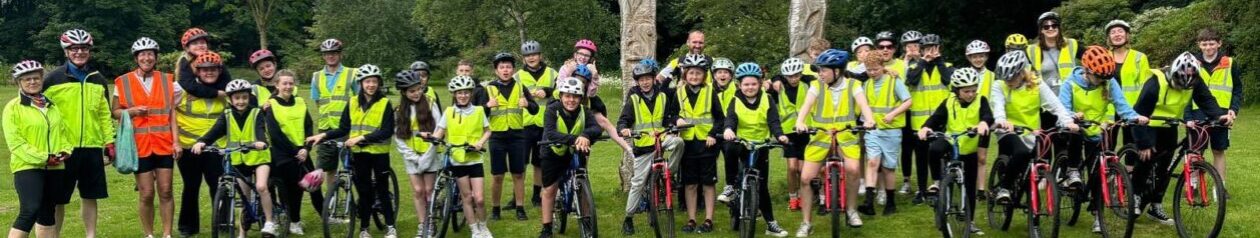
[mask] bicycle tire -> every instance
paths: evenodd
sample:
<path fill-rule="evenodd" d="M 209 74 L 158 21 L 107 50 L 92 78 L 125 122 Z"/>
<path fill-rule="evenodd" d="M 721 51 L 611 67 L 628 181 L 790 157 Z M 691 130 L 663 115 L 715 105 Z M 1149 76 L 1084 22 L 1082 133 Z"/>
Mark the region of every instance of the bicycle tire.
<path fill-rule="evenodd" d="M 998 204 L 996 200 L 996 195 L 990 195 L 986 202 L 986 218 L 990 228 L 1004 231 L 1008 230 L 1013 214 L 1014 206 L 1007 204 Z M 996 193 L 1000 188 L 1000 182 L 1007 178 L 1002 173 L 1009 162 L 1009 158 L 1000 155 L 990 170 L 987 188 L 989 192 Z M 1014 197 L 1010 201 L 1017 201 Z"/>
<path fill-rule="evenodd" d="M 844 218 L 843 216 L 845 208 L 848 199 L 840 195 L 846 188 L 846 182 L 841 174 L 842 173 L 839 169 L 829 168 L 828 175 L 831 184 L 826 197 L 831 200 L 824 204 L 831 207 L 820 207 L 820 209 L 830 209 L 831 223 L 831 237 L 838 238 L 841 236 L 841 222 Z"/>
<path fill-rule="evenodd" d="M 965 238 L 970 236 L 970 224 L 971 220 L 966 211 L 966 204 L 967 198 L 965 194 L 966 189 L 959 176 L 961 171 L 951 172 L 947 168 L 941 183 L 941 190 L 938 194 L 938 203 L 936 207 L 936 218 L 939 223 L 943 237 L 952 238 L 961 237 Z"/>
<path fill-rule="evenodd" d="M 568 205 L 564 190 L 566 190 L 564 183 L 560 183 L 560 188 L 558 188 L 553 201 L 553 207 L 552 211 L 553 221 L 552 225 L 555 233 L 564 234 L 567 227 L 568 215 L 569 211 L 565 210 Z"/>
<path fill-rule="evenodd" d="M 745 175 L 742 181 L 739 197 L 739 222 L 739 234 L 741 238 L 750 238 L 755 237 L 755 231 L 758 203 L 758 197 L 756 193 L 759 185 L 756 177 Z"/>
<path fill-rule="evenodd" d="M 1080 186 L 1074 187 L 1066 186 L 1062 186 L 1062 182 L 1067 180 L 1069 168 L 1064 162 L 1067 158 L 1067 154 L 1059 154 L 1056 158 L 1053 165 L 1056 181 L 1055 185 L 1060 187 L 1056 195 L 1056 199 L 1060 213 L 1066 212 L 1068 218 L 1067 225 L 1074 226 L 1079 218 L 1081 211 L 1081 206 L 1085 201 L 1087 194 L 1083 185 L 1087 185 L 1089 176 L 1081 176 L 1082 181 Z"/>
<path fill-rule="evenodd" d="M 581 231 L 581 237 L 586 238 L 593 238 L 598 237 L 598 231 L 597 214 L 593 192 L 589 180 L 581 176 L 576 177 L 578 187 L 578 191 L 577 195 L 579 219 Z"/>
<path fill-rule="evenodd" d="M 212 208 L 211 233 L 211 237 L 216 238 L 223 238 L 236 237 L 236 211 L 235 207 L 238 201 L 233 194 L 235 188 L 232 184 L 220 184 L 217 188 L 211 204 Z"/>
<path fill-rule="evenodd" d="M 669 178 L 663 178 L 663 174 L 653 171 L 648 175 L 646 195 L 642 197 L 649 200 L 649 219 L 657 238 L 675 238 L 673 210 L 668 203 L 668 190 L 665 186 Z"/>
<path fill-rule="evenodd" d="M 1027 212 L 1029 224 L 1028 228 L 1030 237 L 1046 237 L 1053 238 L 1058 237 L 1060 218 L 1058 194 L 1059 187 L 1056 176 L 1052 170 L 1041 170 L 1039 169 L 1034 171 L 1040 180 L 1033 183 L 1029 189 L 1036 189 L 1039 193 L 1037 197 L 1029 196 L 1027 202 L 1031 211 Z M 1033 199 L 1037 200 L 1036 212 L 1032 212 L 1033 208 L 1032 203 Z M 1041 189 L 1037 184 L 1046 183 L 1045 189 Z"/>
<path fill-rule="evenodd" d="M 1107 181 L 1107 186 L 1103 186 L 1099 183 L 1100 189 L 1108 190 L 1095 195 L 1093 201 L 1094 206 L 1098 208 L 1096 214 L 1099 218 L 1103 237 L 1105 238 L 1122 237 L 1127 238 L 1132 236 L 1133 227 L 1134 221 L 1139 214 L 1132 213 L 1136 207 L 1136 199 L 1129 176 L 1122 164 L 1117 162 L 1108 162 L 1106 172 L 1109 177 L 1103 178 L 1099 175 L 1098 181 Z M 1109 204 L 1104 199 L 1105 198 L 1113 202 Z"/>
<path fill-rule="evenodd" d="M 331 189 L 327 192 L 325 209 L 321 217 L 323 225 L 325 238 L 340 237 L 353 238 L 357 234 L 355 224 L 358 219 L 355 215 L 356 211 L 356 204 L 354 200 L 353 186 L 348 179 L 336 178 Z M 340 235 L 334 236 L 333 226 L 341 224 L 331 224 L 332 219 L 339 219 L 344 217 L 346 220 L 345 226 L 340 230 L 346 235 Z"/>
<path fill-rule="evenodd" d="M 371 212 L 371 219 L 376 228 L 380 231 L 385 231 L 389 224 L 395 224 L 396 222 L 398 211 L 399 195 L 399 187 L 397 177 L 392 170 L 387 170 L 381 172 L 387 183 L 387 196 L 383 198 L 378 196 L 376 201 L 372 207 Z M 385 217 L 384 208 L 379 207 L 380 203 L 383 200 L 391 205 L 389 208 L 395 216 L 393 221 L 386 216 Z M 381 178 L 372 178 L 375 179 L 383 179 Z"/>
<path fill-rule="evenodd" d="M 268 182 L 268 187 L 270 192 L 272 204 L 272 212 L 276 228 L 274 237 L 281 238 L 287 238 L 289 235 L 289 228 L 291 219 L 285 205 L 290 201 L 282 201 L 286 192 L 283 181 L 275 177 L 271 177 Z"/>
<path fill-rule="evenodd" d="M 1205 161 L 1195 161 L 1190 164 L 1192 173 L 1199 173 L 1196 175 L 1181 174 L 1175 188 L 1173 201 L 1174 219 L 1178 233 L 1182 237 L 1217 237 L 1220 233 L 1226 213 L 1227 192 L 1222 182 L 1222 178 L 1212 165 Z M 1201 197 L 1201 199 L 1211 199 L 1211 201 L 1203 200 L 1191 204 L 1186 196 L 1188 185 L 1192 190 L 1188 192 Z M 1210 217 L 1197 217 L 1187 218 L 1186 212 L 1205 211 Z M 1199 180 L 1195 188 L 1188 179 L 1195 179 Z M 1212 222 L 1206 226 L 1194 222 Z M 1213 204 L 1218 205 L 1214 208 L 1209 208 Z M 1204 231 L 1199 228 L 1206 228 Z"/>
<path fill-rule="evenodd" d="M 458 186 L 453 178 L 447 177 L 442 183 L 444 184 L 441 193 L 436 194 L 435 198 L 439 198 L 443 201 L 440 208 L 440 222 L 435 230 L 437 238 L 442 238 L 446 237 L 448 228 L 458 227 L 457 219 L 455 216 L 456 211 L 462 210 L 462 206 L 456 206 L 461 198 L 458 194 Z"/>

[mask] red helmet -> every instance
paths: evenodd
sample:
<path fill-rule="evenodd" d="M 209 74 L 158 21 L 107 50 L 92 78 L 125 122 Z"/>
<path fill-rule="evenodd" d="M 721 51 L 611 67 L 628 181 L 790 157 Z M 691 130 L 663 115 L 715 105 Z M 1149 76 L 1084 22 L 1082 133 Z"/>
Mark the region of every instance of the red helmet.
<path fill-rule="evenodd" d="M 586 39 L 582 39 L 578 41 L 577 41 L 575 45 L 575 49 L 582 49 L 582 48 L 590 50 L 593 53 L 597 51 L 597 47 L 593 41 Z"/>
<path fill-rule="evenodd" d="M 249 58 L 249 62 L 251 65 L 255 65 L 260 62 L 264 60 L 268 60 L 269 59 L 275 61 L 275 56 L 270 50 L 262 49 L 252 53 Z"/>
<path fill-rule="evenodd" d="M 207 32 L 199 28 L 193 27 L 195 28 L 190 28 L 185 31 L 182 36 L 180 41 L 182 46 L 186 47 L 191 42 L 195 40 L 205 38 L 209 36 Z"/>
<path fill-rule="evenodd" d="M 1109 77 L 1115 74 L 1116 70 L 1116 66 L 1114 58 L 1110 51 L 1100 46 L 1092 45 L 1087 48 L 1082 57 L 1081 64 L 1086 70 L 1089 73 L 1101 76 L 1105 76 Z"/>
<path fill-rule="evenodd" d="M 222 60 L 221 56 L 217 53 L 212 51 L 206 53 L 199 56 L 191 63 L 194 68 L 208 67 L 220 67 L 222 64 Z"/>
<path fill-rule="evenodd" d="M 324 172 L 321 170 L 315 170 L 307 173 L 299 182 L 299 186 L 309 192 L 318 190 L 323 183 L 324 178 Z"/>

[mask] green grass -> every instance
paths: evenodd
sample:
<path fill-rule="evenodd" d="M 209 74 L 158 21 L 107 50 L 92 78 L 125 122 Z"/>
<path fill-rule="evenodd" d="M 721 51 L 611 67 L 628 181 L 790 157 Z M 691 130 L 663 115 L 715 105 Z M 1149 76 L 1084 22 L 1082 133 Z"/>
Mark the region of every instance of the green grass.
<path fill-rule="evenodd" d="M 1244 172 L 1260 170 L 1260 164 L 1245 158 L 1260 157 L 1260 152 L 1254 146 L 1260 146 L 1260 135 L 1248 133 L 1260 127 L 1260 121 L 1248 118 L 1235 128 L 1234 145 L 1230 152 L 1231 189 L 1232 197 L 1223 233 L 1228 237 L 1240 237 L 1260 230 L 1246 221 L 1260 221 L 1260 209 L 1249 204 L 1259 202 L 1257 191 L 1251 191 L 1260 180 L 1260 175 Z M 599 231 L 607 237 L 620 237 L 621 221 L 624 215 L 625 194 L 620 190 L 617 169 L 622 151 L 609 143 L 598 143 L 589 168 L 598 206 Z M 138 223 L 137 194 L 133 189 L 134 177 L 114 172 L 114 168 L 107 168 L 110 198 L 100 201 L 100 234 L 104 237 L 137 237 L 143 235 Z M 845 236 L 910 237 L 927 237 L 938 236 L 932 221 L 932 211 L 925 205 L 910 205 L 909 196 L 897 196 L 900 213 L 890 217 L 881 216 L 864 217 L 865 227 L 860 229 L 843 228 Z M 786 211 L 785 164 L 776 151 L 772 156 L 770 190 L 774 199 L 775 215 L 789 232 L 794 232 L 800 221 L 800 213 Z M 512 212 L 504 212 L 505 220 L 489 222 L 489 226 L 497 237 L 535 237 L 539 230 L 539 208 L 528 208 L 529 221 L 516 221 Z M 0 220 L 9 221 L 15 217 L 18 208 L 8 165 L 0 167 L 0 196 L 0 216 Z M 411 205 L 409 192 L 403 192 L 398 227 L 403 238 L 414 234 L 417 221 Z M 1174 227 L 1157 224 L 1146 218 L 1140 218 L 1135 229 L 1136 237 L 1167 237 L 1176 232 Z M 83 226 L 79 216 L 78 198 L 67 206 L 65 237 L 83 237 Z M 716 232 L 704 235 L 686 234 L 682 237 L 730 237 L 737 234 L 729 229 L 730 220 L 725 205 L 716 209 Z M 997 231 L 982 225 L 988 237 L 1026 237 L 1023 215 L 1017 212 L 1009 232 Z M 620 114 L 620 89 L 606 87 L 600 92 L 614 117 Z M 1063 227 L 1064 237 L 1081 237 L 1094 236 L 1089 231 L 1089 215 L 1084 213 L 1082 222 L 1073 227 Z M 303 209 L 308 237 L 318 237 L 318 215 L 307 204 Z M 203 232 L 208 232 L 210 195 L 202 192 Z M 634 218 L 638 229 L 637 237 L 651 237 L 645 214 Z M 830 232 L 827 218 L 816 218 L 815 237 L 823 237 Z M 0 87 L 0 99 L 7 101 L 16 95 L 15 87 Z M 183 185 L 177 173 L 175 177 L 174 191 L 177 205 Z M 401 160 L 395 155 L 391 167 L 401 174 L 404 170 Z M 444 86 L 434 84 L 433 88 L 438 89 L 446 104 L 450 102 Z M 0 151 L 0 164 L 8 164 L 7 151 Z M 686 219 L 684 213 L 677 211 L 678 228 Z M 982 206 L 977 210 L 978 222 L 983 222 Z M 400 178 L 404 191 L 408 183 L 407 178 Z M 568 236 L 575 234 L 576 227 L 570 226 Z M 504 202 L 511 195 L 505 188 Z M 468 236 L 466 229 L 456 237 Z M 490 199 L 487 187 L 487 204 Z M 309 88 L 303 85 L 302 92 Z M 764 229 L 764 223 L 757 226 Z"/>

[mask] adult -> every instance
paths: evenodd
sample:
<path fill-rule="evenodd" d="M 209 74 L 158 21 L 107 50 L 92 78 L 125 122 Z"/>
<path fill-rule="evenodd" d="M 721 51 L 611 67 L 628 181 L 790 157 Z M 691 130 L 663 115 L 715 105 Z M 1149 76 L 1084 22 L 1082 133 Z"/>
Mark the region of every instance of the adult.
<path fill-rule="evenodd" d="M 178 227 L 181 236 L 186 237 L 198 234 L 200 227 L 200 191 L 203 181 L 211 194 L 215 194 L 217 180 L 224 172 L 221 164 L 222 156 L 215 153 L 190 154 L 190 150 L 200 136 L 205 134 L 228 107 L 226 94 L 215 94 L 211 97 L 201 97 L 185 90 L 182 83 L 175 87 L 173 94 L 178 147 L 176 150 L 177 164 L 184 184 L 182 191 Z M 205 87 L 211 87 L 219 82 L 221 72 L 225 71 L 222 67 L 222 58 L 215 52 L 207 52 L 200 55 L 189 64 L 196 73 L 196 84 Z"/>
<path fill-rule="evenodd" d="M 64 161 L 69 157 L 72 145 L 68 137 L 50 135 L 64 135 L 68 130 L 63 123 L 61 114 L 44 94 L 42 89 L 44 69 L 40 63 L 30 60 L 26 60 L 14 65 L 13 72 L 14 81 L 19 88 L 19 96 L 9 101 L 4 107 L 2 120 L 5 142 L 9 151 L 8 162 L 13 175 L 13 185 L 18 201 L 18 213 L 7 237 L 12 238 L 27 238 L 34 227 L 37 237 L 58 237 L 54 215 L 54 204 L 48 200 L 60 196 L 62 186 L 59 180 L 63 178 Z"/>
<path fill-rule="evenodd" d="M 322 70 L 312 73 L 311 80 L 311 99 L 317 103 L 317 112 L 321 115 L 316 122 L 319 133 L 325 133 L 336 128 L 350 97 L 358 91 L 358 85 L 349 81 L 355 79 L 356 68 L 344 67 L 341 62 L 343 43 L 339 40 L 330 38 L 322 42 L 318 49 L 325 64 Z M 337 154 L 338 150 L 334 145 L 317 145 L 317 170 L 327 173 L 334 172 L 338 168 Z M 326 187 L 331 186 L 333 179 L 324 180 Z M 345 138 L 326 138 L 334 140 L 342 140 Z"/>
<path fill-rule="evenodd" d="M 133 128 L 139 159 L 135 176 L 137 189 L 139 193 L 139 206 L 140 220 L 145 237 L 153 237 L 153 201 L 156 193 L 159 200 L 159 212 L 163 226 L 162 237 L 171 237 L 173 209 L 172 180 L 176 145 L 174 139 L 176 134 L 172 126 L 174 120 L 172 95 L 174 75 L 157 70 L 156 66 L 159 49 L 157 42 L 147 37 L 142 37 L 133 43 L 131 49 L 137 66 L 134 70 L 114 79 L 113 117 L 117 118 L 122 116 L 122 112 L 127 111 Z"/>
<path fill-rule="evenodd" d="M 64 216 L 64 206 L 69 203 L 76 185 L 80 193 L 81 214 L 84 224 L 86 237 L 96 237 L 97 219 L 97 200 L 107 198 L 108 192 L 104 168 L 108 161 L 106 150 L 112 152 L 115 131 L 113 126 L 108 98 L 107 79 L 88 65 L 91 58 L 93 47 L 93 38 L 88 32 L 80 29 L 71 29 L 60 35 L 60 44 L 67 59 L 66 63 L 45 75 L 43 87 L 45 96 L 51 101 L 60 103 L 59 107 L 54 107 L 63 117 L 63 121 L 68 129 L 65 135 L 74 143 L 70 158 L 66 162 L 62 196 L 52 199 L 58 204 L 56 208 L 56 220 L 61 221 Z M 59 232 L 64 226 L 64 222 L 57 225 Z"/>

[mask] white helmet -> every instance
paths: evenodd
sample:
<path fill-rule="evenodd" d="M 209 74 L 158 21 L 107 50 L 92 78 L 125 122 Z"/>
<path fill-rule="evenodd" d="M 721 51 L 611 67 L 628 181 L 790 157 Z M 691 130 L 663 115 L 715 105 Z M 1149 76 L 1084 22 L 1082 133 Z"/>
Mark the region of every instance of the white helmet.
<path fill-rule="evenodd" d="M 67 48 L 73 45 L 84 45 L 93 46 L 93 39 L 91 35 L 87 31 L 80 29 L 72 29 L 63 33 L 60 37 L 60 44 L 63 49 Z"/>
<path fill-rule="evenodd" d="M 780 69 L 782 75 L 794 75 L 799 74 L 803 71 L 804 67 L 804 63 L 801 59 L 793 57 L 794 58 L 789 58 L 784 61 L 781 65 Z"/>
<path fill-rule="evenodd" d="M 584 86 L 582 80 L 573 77 L 569 77 L 561 80 L 557 83 L 557 89 L 560 93 L 564 93 L 578 95 L 584 95 Z"/>
<path fill-rule="evenodd" d="M 859 38 L 855 39 L 851 46 L 851 50 L 855 52 L 856 52 L 859 47 L 864 45 L 869 46 L 874 46 L 874 45 L 873 41 L 869 38 L 865 37 L 857 37 Z"/>
<path fill-rule="evenodd" d="M 960 69 L 955 70 L 951 76 L 951 79 L 950 83 L 951 87 L 955 89 L 964 87 L 975 86 L 979 84 L 978 73 L 976 70 L 970 67 L 965 67 Z"/>
<path fill-rule="evenodd" d="M 12 74 L 15 80 L 22 75 L 27 73 L 39 71 L 42 72 L 44 68 L 43 68 L 42 64 L 36 61 L 32 60 L 24 60 L 14 65 Z"/>
<path fill-rule="evenodd" d="M 375 76 L 379 78 L 381 75 L 381 69 L 375 65 L 369 64 L 365 64 L 357 68 L 356 76 L 356 80 L 359 81 L 369 77 Z"/>
<path fill-rule="evenodd" d="M 1172 62 L 1171 67 L 1168 71 L 1167 75 L 1171 83 L 1174 87 L 1182 89 L 1189 88 L 1194 82 L 1198 78 L 1201 67 L 1199 62 L 1190 52 L 1183 52 Z"/>
<path fill-rule="evenodd" d="M 320 52 L 338 52 L 342 50 L 342 46 L 343 46 L 342 42 L 336 39 L 331 38 L 326 40 L 321 43 L 319 48 Z"/>
<path fill-rule="evenodd" d="M 1030 65 L 1025 52 L 1021 50 L 1016 50 L 1008 52 L 1000 57 L 997 62 L 997 66 L 995 71 L 997 80 L 1007 80 L 1024 72 Z"/>
<path fill-rule="evenodd" d="M 152 39 L 147 37 L 141 37 L 132 44 L 131 49 L 131 53 L 134 54 L 146 50 L 151 50 L 158 51 L 159 47 L 158 43 Z"/>
<path fill-rule="evenodd" d="M 718 58 L 714 58 L 714 62 L 712 66 L 712 70 L 725 69 L 729 71 L 734 71 L 735 66 L 731 60 L 727 58 L 719 57 Z"/>
<path fill-rule="evenodd" d="M 980 53 L 989 53 L 990 49 L 989 45 L 985 42 L 980 40 L 974 40 L 966 46 L 966 55 L 970 55 Z"/>
<path fill-rule="evenodd" d="M 449 91 L 453 93 L 458 91 L 465 90 L 472 90 L 475 86 L 475 82 L 471 77 L 463 75 L 458 75 L 449 80 L 448 87 Z"/>
<path fill-rule="evenodd" d="M 229 95 L 238 92 L 244 91 L 248 92 L 252 94 L 253 85 L 246 80 L 242 79 L 237 79 L 230 81 L 226 87 L 225 92 Z"/>
<path fill-rule="evenodd" d="M 704 55 L 687 53 L 683 58 L 679 60 L 679 64 L 678 65 L 682 68 L 690 68 L 694 67 L 705 68 L 707 69 L 708 65 L 708 61 Z"/>

